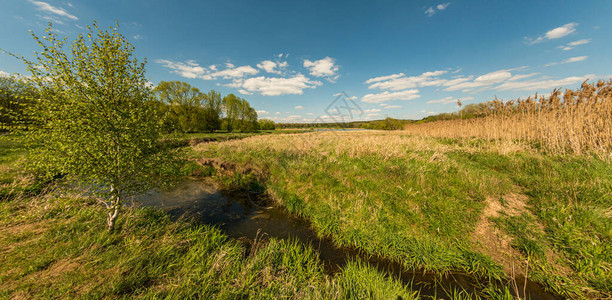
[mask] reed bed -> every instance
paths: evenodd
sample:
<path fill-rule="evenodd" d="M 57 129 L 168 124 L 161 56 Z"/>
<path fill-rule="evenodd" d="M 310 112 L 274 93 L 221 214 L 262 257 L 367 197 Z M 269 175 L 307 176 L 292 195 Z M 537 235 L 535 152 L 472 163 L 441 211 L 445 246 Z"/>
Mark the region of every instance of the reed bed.
<path fill-rule="evenodd" d="M 608 155 L 612 153 L 612 80 L 590 84 L 585 81 L 579 89 L 573 90 L 566 89 L 564 93 L 557 88 L 548 96 L 538 96 L 504 102 L 497 99 L 489 103 L 489 110 L 484 118 L 449 120 L 407 125 L 404 129 L 410 134 L 452 138 L 473 137 L 488 139 L 503 139 L 527 141 L 555 154 L 580 154 L 594 153 Z"/>

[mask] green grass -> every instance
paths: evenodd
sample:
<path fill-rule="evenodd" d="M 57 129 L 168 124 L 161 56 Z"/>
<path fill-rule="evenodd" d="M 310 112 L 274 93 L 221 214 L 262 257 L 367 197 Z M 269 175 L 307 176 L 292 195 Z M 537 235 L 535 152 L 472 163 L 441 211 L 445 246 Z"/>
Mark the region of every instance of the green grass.
<path fill-rule="evenodd" d="M 371 133 L 352 133 L 357 138 L 351 139 L 345 134 L 317 134 L 269 139 L 255 138 L 200 147 L 202 157 L 215 157 L 261 171 L 257 181 L 270 195 L 291 212 L 309 219 L 319 235 L 331 237 L 338 245 L 353 247 L 401 262 L 408 269 L 434 270 L 440 272 L 456 270 L 491 279 L 506 278 L 510 275 L 499 258 L 486 251 L 486 239 L 473 237 L 489 200 L 505 207 L 497 216 L 486 218 L 511 240 L 510 246 L 517 251 L 512 260 L 516 267 L 547 288 L 567 296 L 594 298 L 612 296 L 612 166 L 609 160 L 593 157 L 563 156 L 549 156 L 535 150 L 525 149 L 504 154 L 490 147 L 495 141 L 422 138 L 398 136 L 398 145 L 385 144 L 385 139 L 394 137 Z M 526 195 L 525 208 L 513 208 L 503 201 L 505 195 Z M 220 180 L 236 184 L 252 184 L 253 179 L 241 181 L 235 178 L 253 176 L 248 174 L 231 175 L 219 173 Z M 379 139 L 383 147 L 378 147 L 368 139 Z M 424 147 L 412 142 L 413 138 L 429 146 Z M 504 292 L 497 290 L 489 294 Z M 513 209 L 519 213 L 509 213 Z"/>
<path fill-rule="evenodd" d="M 264 239 L 248 244 L 231 239 L 214 227 L 193 224 L 185 221 L 173 221 L 163 212 L 150 209 L 128 209 L 119 219 L 116 231 L 110 232 L 105 228 L 105 211 L 95 200 L 48 186 L 43 193 L 25 194 L 0 200 L 0 298 L 211 298 L 232 299 L 252 298 L 261 299 L 294 298 L 327 299 L 351 299 L 353 295 L 373 299 L 417 299 L 417 294 L 399 282 L 364 265 L 352 264 L 333 276 L 325 274 L 317 252 L 310 247 L 291 240 Z M 27 156 L 19 149 L 19 143 L 3 143 L 0 158 L 6 167 Z M 33 181 L 12 182 L 23 189 L 39 183 Z M 10 171 L 23 171 L 17 166 Z"/>
<path fill-rule="evenodd" d="M 24 297 L 29 298 L 114 298 L 119 297 L 160 298 L 258 298 L 275 299 L 281 297 L 300 298 L 351 299 L 356 294 L 370 299 L 390 298 L 416 299 L 417 294 L 398 282 L 365 266 L 352 264 L 333 277 L 324 274 L 322 265 L 315 250 L 293 241 L 267 239 L 248 246 L 228 238 L 215 228 L 178 221 L 174 222 L 164 213 L 149 209 L 129 210 L 120 220 L 117 232 L 108 232 L 104 226 L 104 211 L 91 200 L 86 198 L 48 194 L 44 196 L 16 201 L 0 202 L 0 280 L 0 298 Z"/>
<path fill-rule="evenodd" d="M 24 170 L 25 157 L 27 156 L 27 150 L 23 144 L 23 140 L 20 136 L 8 135 L 0 135 L 0 200 L 12 198 L 25 194 L 32 194 L 40 192 L 42 185 L 34 181 L 33 177 Z"/>

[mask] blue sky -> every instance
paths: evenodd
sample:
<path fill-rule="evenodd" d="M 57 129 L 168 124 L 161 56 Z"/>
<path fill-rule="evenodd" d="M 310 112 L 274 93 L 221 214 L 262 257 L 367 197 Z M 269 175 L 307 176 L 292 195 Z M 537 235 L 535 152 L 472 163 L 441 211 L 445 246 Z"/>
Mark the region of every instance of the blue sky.
<path fill-rule="evenodd" d="M 95 20 L 106 27 L 118 20 L 121 32 L 135 45 L 137 58 L 148 58 L 147 74 L 154 85 L 160 81 L 182 80 L 204 91 L 215 89 L 225 94 L 233 93 L 248 100 L 258 111 L 259 117 L 282 122 L 310 122 L 314 120 L 331 120 L 328 107 L 341 92 L 359 108 L 351 117 L 356 120 L 394 118 L 417 119 L 436 113 L 455 111 L 457 98 L 466 104 L 491 100 L 495 97 L 508 99 L 549 92 L 555 87 L 576 88 L 586 79 L 611 79 L 612 68 L 612 1 L 289 1 L 126 1 L 2 0 L 0 15 L 0 49 L 29 56 L 37 48 L 27 30 L 42 34 L 48 21 L 52 22 L 59 33 L 73 38 Z M 0 54 L 0 75 L 25 72 L 25 66 L 7 54 Z"/>

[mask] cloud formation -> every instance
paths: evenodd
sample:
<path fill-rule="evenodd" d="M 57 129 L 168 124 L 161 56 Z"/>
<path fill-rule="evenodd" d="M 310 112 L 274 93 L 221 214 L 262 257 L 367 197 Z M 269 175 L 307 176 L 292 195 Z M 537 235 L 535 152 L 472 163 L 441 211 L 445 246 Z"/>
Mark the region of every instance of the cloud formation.
<path fill-rule="evenodd" d="M 310 75 L 318 77 L 325 77 L 331 81 L 335 80 L 339 77 L 337 74 L 339 67 L 335 63 L 335 59 L 328 57 L 319 60 L 313 61 L 306 59 L 303 62 L 303 66 L 310 71 Z"/>
<path fill-rule="evenodd" d="M 53 6 L 48 3 L 41 1 L 39 1 L 29 0 L 29 2 L 35 5 L 37 9 L 47 13 L 53 14 L 57 16 L 61 17 L 75 21 L 79 18 L 67 12 L 65 9 L 58 7 Z"/>
<path fill-rule="evenodd" d="M 258 73 L 258 70 L 248 65 L 236 67 L 236 66 L 230 63 L 226 63 L 226 69 L 222 70 L 218 70 L 216 66 L 213 65 L 207 68 L 201 66 L 193 60 L 188 60 L 184 62 L 179 62 L 161 59 L 157 59 L 156 62 L 167 68 L 172 69 L 171 73 L 178 74 L 179 76 L 192 79 L 197 78 L 205 80 L 212 80 L 220 78 L 227 79 L 231 79 L 242 78 L 248 75 L 254 75 Z"/>
<path fill-rule="evenodd" d="M 395 91 L 400 90 L 413 88 L 417 87 L 442 85 L 446 80 L 440 80 L 435 77 L 447 73 L 447 71 L 434 71 L 432 72 L 426 72 L 416 76 L 407 77 L 404 73 L 395 74 L 368 79 L 365 83 L 370 84 L 369 89 L 374 89 L 391 90 Z"/>
<path fill-rule="evenodd" d="M 379 88 L 386 91 L 375 94 L 368 94 L 362 97 L 362 102 L 375 103 L 383 103 L 381 106 L 388 108 L 383 102 L 394 100 L 408 100 L 419 98 L 419 90 L 413 88 L 419 87 L 434 86 L 443 87 L 443 91 L 460 91 L 466 93 L 477 93 L 489 90 L 494 91 L 537 91 L 544 92 L 555 88 L 564 87 L 581 82 L 588 79 L 597 79 L 595 75 L 574 76 L 556 79 L 552 79 L 539 73 L 516 73 L 526 69 L 526 67 L 498 70 L 477 76 L 453 75 L 455 72 L 438 71 L 426 72 L 416 76 L 407 76 L 402 73 L 387 75 L 369 79 L 363 84 L 370 84 L 369 89 Z M 472 96 L 462 97 L 448 97 L 428 101 L 429 104 L 440 103 L 444 104 L 453 103 L 458 99 L 463 102 L 473 100 Z M 570 63 L 585 60 L 587 56 L 579 56 L 566 59 L 562 63 Z M 444 76 L 451 76 L 445 79 Z"/>
<path fill-rule="evenodd" d="M 280 74 L 281 74 L 281 69 L 287 68 L 288 64 L 285 60 L 285 62 L 276 62 L 268 60 L 265 60 L 258 64 L 257 63 L 257 67 L 264 70 L 269 73 Z"/>
<path fill-rule="evenodd" d="M 587 56 L 578 56 L 576 57 L 572 57 L 559 62 L 550 63 L 543 66 L 547 67 L 562 64 L 577 62 L 586 60 L 589 57 Z"/>
<path fill-rule="evenodd" d="M 398 92 L 393 92 L 385 91 L 381 93 L 375 94 L 368 94 L 362 97 L 362 102 L 369 103 L 380 103 L 395 100 L 410 100 L 415 99 L 420 97 L 418 89 L 412 89 Z"/>
<path fill-rule="evenodd" d="M 553 29 L 545 33 L 545 35 L 541 36 L 531 41 L 530 44 L 533 44 L 541 42 L 547 40 L 557 39 L 570 35 L 570 34 L 575 32 L 578 25 L 578 23 L 572 22 L 559 27 Z"/>
<path fill-rule="evenodd" d="M 276 96 L 288 94 L 295 94 L 299 95 L 303 94 L 303 90 L 309 88 L 314 88 L 322 84 L 321 82 L 311 80 L 302 74 L 298 74 L 288 78 L 274 78 L 261 76 L 257 77 L 254 77 L 242 80 L 238 80 L 227 86 L 237 87 L 241 87 L 243 91 L 250 93 L 257 93 L 266 96 Z"/>
<path fill-rule="evenodd" d="M 572 42 L 571 42 L 563 46 L 560 46 L 558 47 L 565 51 L 571 50 L 575 47 L 581 45 L 587 44 L 590 43 L 591 39 L 583 39 Z"/>
<path fill-rule="evenodd" d="M 433 16 L 435 14 L 440 11 L 445 10 L 450 4 L 450 2 L 446 2 L 448 3 L 442 3 L 435 6 L 432 6 L 428 8 L 425 12 L 425 14 L 429 17 Z"/>
<path fill-rule="evenodd" d="M 185 62 L 176 62 L 168 60 L 161 59 L 157 59 L 156 62 L 163 65 L 163 66 L 172 70 L 171 73 L 177 74 L 182 77 L 189 78 L 194 79 L 192 78 L 197 78 L 201 76 L 206 73 L 206 69 L 202 67 L 193 60 L 188 60 Z"/>

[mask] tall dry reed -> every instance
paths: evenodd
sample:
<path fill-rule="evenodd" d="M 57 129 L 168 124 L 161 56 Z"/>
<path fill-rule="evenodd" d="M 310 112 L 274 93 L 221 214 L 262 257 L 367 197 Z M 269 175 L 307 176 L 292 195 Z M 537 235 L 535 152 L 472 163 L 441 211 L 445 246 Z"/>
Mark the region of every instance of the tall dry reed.
<path fill-rule="evenodd" d="M 548 97 L 541 96 L 522 100 L 504 102 L 497 100 L 490 102 L 488 114 L 484 117 L 472 119 L 461 119 L 409 125 L 404 128 L 410 134 L 457 138 L 462 137 L 475 137 L 489 139 L 509 139 L 533 142 L 551 152 L 560 154 L 569 153 L 580 154 L 591 153 L 608 154 L 612 153 L 612 80 L 590 84 L 585 81 L 579 89 L 562 92 L 556 88 Z"/>

